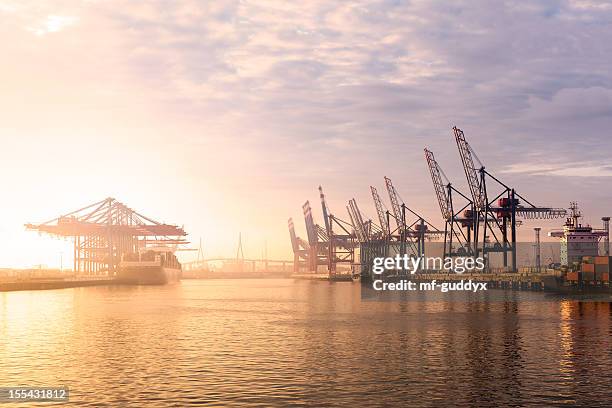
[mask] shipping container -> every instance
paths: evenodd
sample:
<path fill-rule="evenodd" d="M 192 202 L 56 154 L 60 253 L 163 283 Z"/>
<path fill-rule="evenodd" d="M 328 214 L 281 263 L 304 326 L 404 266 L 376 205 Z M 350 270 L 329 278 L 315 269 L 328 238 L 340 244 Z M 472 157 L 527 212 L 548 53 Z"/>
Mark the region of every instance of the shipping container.
<path fill-rule="evenodd" d="M 582 281 L 593 281 L 595 280 L 595 276 L 594 272 L 587 272 L 583 271 L 582 274 Z"/>
<path fill-rule="evenodd" d="M 609 265 L 607 264 L 595 264 L 595 272 L 598 273 L 608 273 L 609 271 Z"/>
<path fill-rule="evenodd" d="M 609 263 L 609 257 L 607 256 L 596 256 L 595 258 L 595 262 L 593 263 L 600 265 L 608 265 Z"/>
<path fill-rule="evenodd" d="M 566 280 L 571 281 L 578 281 L 579 279 L 578 272 L 568 272 L 566 276 Z"/>
<path fill-rule="evenodd" d="M 585 263 L 581 264 L 581 271 L 583 272 L 594 273 L 595 271 L 595 265 L 593 264 L 583 264 Z"/>
<path fill-rule="evenodd" d="M 596 272 L 596 281 L 601 281 L 601 282 L 605 281 L 609 281 L 609 273 L 607 272 Z"/>

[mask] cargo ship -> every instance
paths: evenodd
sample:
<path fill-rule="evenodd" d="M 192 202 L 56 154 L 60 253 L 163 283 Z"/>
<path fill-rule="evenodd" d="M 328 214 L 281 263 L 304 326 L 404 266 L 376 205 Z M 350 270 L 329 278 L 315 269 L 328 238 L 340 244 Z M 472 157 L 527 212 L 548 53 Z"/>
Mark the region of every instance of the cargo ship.
<path fill-rule="evenodd" d="M 545 291 L 563 294 L 576 294 L 607 293 L 612 294 L 612 288 L 610 285 L 610 272 L 612 261 L 612 257 L 608 256 L 597 256 L 595 257 L 585 256 L 579 266 L 579 270 L 572 270 L 562 271 L 559 276 L 547 275 L 542 276 L 543 285 Z"/>
<path fill-rule="evenodd" d="M 550 232 L 548 236 L 560 238 L 561 244 L 561 268 L 557 275 L 542 276 L 545 291 L 568 294 L 612 293 L 610 282 L 610 276 L 612 260 L 610 256 L 609 235 L 609 217 L 602 217 L 603 228 L 597 229 L 580 223 L 581 213 L 576 202 L 571 202 L 570 207 L 571 214 L 564 225 L 563 230 Z M 600 255 L 600 241 L 603 241 L 603 250 Z"/>
<path fill-rule="evenodd" d="M 116 278 L 117 282 L 126 284 L 143 285 L 163 285 L 178 282 L 181 277 L 182 269 L 181 265 L 176 257 L 172 248 L 164 247 L 154 247 L 142 252 L 125 254 L 120 262 Z"/>

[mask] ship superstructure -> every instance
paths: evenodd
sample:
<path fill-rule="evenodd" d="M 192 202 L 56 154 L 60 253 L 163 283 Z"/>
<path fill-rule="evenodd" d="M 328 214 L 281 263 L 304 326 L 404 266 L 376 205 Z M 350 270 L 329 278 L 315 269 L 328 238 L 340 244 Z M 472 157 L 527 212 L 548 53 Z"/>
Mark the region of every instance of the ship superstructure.
<path fill-rule="evenodd" d="M 560 256 L 562 265 L 566 266 L 570 266 L 575 262 L 580 263 L 584 257 L 594 257 L 599 255 L 599 251 L 600 241 L 603 239 L 608 248 L 604 249 L 604 253 L 609 254 L 609 246 L 608 241 L 609 233 L 607 223 L 604 219 L 604 228 L 600 229 L 595 229 L 589 225 L 584 225 L 580 223 L 581 213 L 576 202 L 571 202 L 569 207 L 570 215 L 567 219 L 562 230 L 550 231 L 548 236 L 560 238 L 561 246 Z"/>

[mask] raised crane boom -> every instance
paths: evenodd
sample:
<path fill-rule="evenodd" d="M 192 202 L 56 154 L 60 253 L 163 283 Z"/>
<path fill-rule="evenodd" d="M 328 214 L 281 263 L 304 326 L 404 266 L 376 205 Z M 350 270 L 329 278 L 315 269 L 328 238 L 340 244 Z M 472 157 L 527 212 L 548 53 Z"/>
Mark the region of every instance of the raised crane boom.
<path fill-rule="evenodd" d="M 392 183 L 391 179 L 385 176 L 384 178 L 391 203 L 394 217 L 399 230 L 402 231 L 405 229 L 405 223 L 402 214 L 397 193 Z"/>
<path fill-rule="evenodd" d="M 311 246 L 316 246 L 318 239 L 318 235 L 317 226 L 314 222 L 313 215 L 312 217 L 312 212 L 309 201 L 307 201 L 302 205 L 304 215 L 307 233 L 308 241 Z"/>
<path fill-rule="evenodd" d="M 299 245 L 297 236 L 295 230 L 294 224 L 292 218 L 288 218 L 288 226 L 293 252 L 295 253 L 300 250 L 299 249 Z"/>
<path fill-rule="evenodd" d="M 442 215 L 444 220 L 449 221 L 452 217 L 452 212 L 450 206 L 449 198 L 445 187 L 449 185 L 448 179 L 446 184 L 443 183 L 442 176 L 446 179 L 446 177 L 435 159 L 433 152 L 425 148 L 424 151 L 432 179 L 433 184 Z"/>
<path fill-rule="evenodd" d="M 292 246 L 294 253 L 296 253 L 302 248 L 306 249 L 310 249 L 310 247 L 308 243 L 299 237 L 297 236 L 292 218 L 288 218 L 288 226 L 291 240 Z"/>
<path fill-rule="evenodd" d="M 465 138 L 463 131 L 457 127 L 453 127 L 454 134 L 464 169 L 470 190 L 472 195 L 473 201 L 477 209 L 482 209 L 486 204 L 484 195 L 481 186 L 481 181 L 479 176 L 479 172 L 483 167 L 482 165 L 477 169 L 474 163 L 474 157 L 478 160 Z"/>
<path fill-rule="evenodd" d="M 354 234 L 357 238 L 360 242 L 361 241 L 360 232 L 357 225 L 355 221 L 355 218 L 352 212 L 352 208 L 348 204 L 346 208 L 349 216 L 350 221 L 350 225 L 352 226 Z"/>
<path fill-rule="evenodd" d="M 349 201 L 349 206 L 347 207 L 349 211 L 349 215 L 351 219 L 358 238 L 360 242 L 365 242 L 369 240 L 369 235 L 365 224 L 362 216 L 358 207 L 355 199 L 354 198 Z"/>
<path fill-rule="evenodd" d="M 371 186 L 370 187 L 372 195 L 375 205 L 381 227 L 385 236 L 389 233 L 389 226 L 388 221 L 384 207 L 375 187 Z"/>
<path fill-rule="evenodd" d="M 326 202 L 324 193 L 323 192 L 322 186 L 319 186 L 319 190 L 322 209 L 326 231 L 328 234 L 330 229 L 329 216 L 329 210 Z"/>

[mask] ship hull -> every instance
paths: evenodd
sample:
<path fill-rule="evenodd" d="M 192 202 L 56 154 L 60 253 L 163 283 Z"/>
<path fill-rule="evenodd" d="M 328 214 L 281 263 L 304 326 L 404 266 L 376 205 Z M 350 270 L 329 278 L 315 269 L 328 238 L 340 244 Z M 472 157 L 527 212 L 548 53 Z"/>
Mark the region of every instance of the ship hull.
<path fill-rule="evenodd" d="M 181 275 L 181 269 L 165 267 L 156 265 L 156 266 L 133 265 L 131 266 L 124 266 L 120 268 L 116 279 L 121 283 L 137 285 L 164 285 L 179 282 Z"/>
<path fill-rule="evenodd" d="M 604 286 L 575 283 L 570 283 L 566 281 L 561 277 L 553 276 L 542 276 L 544 291 L 552 293 L 561 294 L 608 294 L 612 293 L 610 286 Z"/>

